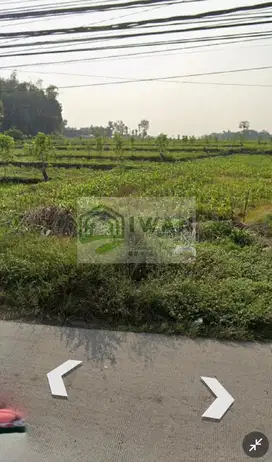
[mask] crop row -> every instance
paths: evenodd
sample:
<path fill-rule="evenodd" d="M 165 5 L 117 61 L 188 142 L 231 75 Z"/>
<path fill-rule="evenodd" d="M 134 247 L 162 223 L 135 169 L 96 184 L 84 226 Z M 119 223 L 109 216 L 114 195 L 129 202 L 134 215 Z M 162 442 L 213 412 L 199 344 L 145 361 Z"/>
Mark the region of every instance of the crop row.
<path fill-rule="evenodd" d="M 117 167 L 109 172 L 96 170 L 90 173 L 85 170 L 72 170 L 60 172 L 53 182 L 43 183 L 36 187 L 16 186 L 1 189 L 0 206 L 4 216 L 16 214 L 20 211 L 41 205 L 51 204 L 58 204 L 75 210 L 77 206 L 77 200 L 84 196 L 113 196 L 120 195 L 122 190 L 128 188 L 134 195 L 146 197 L 151 196 L 170 196 L 195 198 L 199 216 L 210 218 L 229 218 L 233 212 L 241 213 L 244 208 L 246 199 L 248 196 L 248 206 L 253 208 L 263 204 L 272 203 L 272 191 L 271 158 L 266 156 L 234 156 L 227 158 L 220 158 L 203 160 L 196 163 L 166 164 L 139 164 L 140 169 L 134 170 L 126 170 L 122 167 Z M 48 169 L 49 177 L 52 173 L 52 169 Z"/>

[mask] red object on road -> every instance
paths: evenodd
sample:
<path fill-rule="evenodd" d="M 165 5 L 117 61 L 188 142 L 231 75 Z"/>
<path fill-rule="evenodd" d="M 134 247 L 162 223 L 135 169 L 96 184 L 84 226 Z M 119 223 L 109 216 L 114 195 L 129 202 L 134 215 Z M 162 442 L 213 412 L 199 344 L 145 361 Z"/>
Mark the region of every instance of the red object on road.
<path fill-rule="evenodd" d="M 20 413 L 11 409 L 0 409 L 0 433 L 6 430 L 21 431 L 25 431 L 25 421 Z"/>

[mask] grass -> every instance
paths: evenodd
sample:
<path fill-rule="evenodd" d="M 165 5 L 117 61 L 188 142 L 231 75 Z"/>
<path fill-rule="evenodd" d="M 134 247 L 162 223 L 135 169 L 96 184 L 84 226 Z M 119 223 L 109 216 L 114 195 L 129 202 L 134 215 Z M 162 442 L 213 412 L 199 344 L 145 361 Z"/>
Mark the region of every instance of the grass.
<path fill-rule="evenodd" d="M 272 157 L 267 155 L 242 155 L 195 160 L 181 163 L 167 164 L 144 161 L 115 163 L 115 168 L 110 171 L 47 168 L 50 182 L 33 185 L 21 184 L 0 184 L 0 317 L 6 319 L 18 319 L 69 324 L 79 320 L 90 326 L 97 325 L 127 330 L 187 334 L 229 339 L 272 339 L 272 241 L 270 243 L 272 190 Z M 25 214 L 41 218 L 39 208 L 59 207 L 75 217 L 78 199 L 84 196 L 121 196 L 131 194 L 138 197 L 167 196 L 195 198 L 197 219 L 197 259 L 185 263 L 168 265 L 134 264 L 111 265 L 77 264 L 77 238 L 56 232 L 50 218 L 21 222 Z M 24 176 L 40 176 L 39 170 L 7 167 L 7 175 Z M 126 165 L 136 165 L 136 170 L 126 171 Z M 245 227 L 236 227 L 245 216 Z M 52 231 L 46 236 L 41 231 Z M 204 321 L 200 324 L 196 322 L 200 318 Z M 5 172 L 0 168 L 0 177 Z"/>

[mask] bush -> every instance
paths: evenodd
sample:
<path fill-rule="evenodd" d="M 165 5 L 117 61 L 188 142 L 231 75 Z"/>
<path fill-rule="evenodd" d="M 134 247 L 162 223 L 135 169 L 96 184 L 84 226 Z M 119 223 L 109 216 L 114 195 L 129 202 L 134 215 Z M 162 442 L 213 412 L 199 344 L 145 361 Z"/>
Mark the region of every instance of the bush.
<path fill-rule="evenodd" d="M 166 134 L 161 133 L 156 139 L 155 142 L 159 151 L 162 152 L 166 152 L 168 147 L 169 141 L 169 140 Z"/>
<path fill-rule="evenodd" d="M 22 141 L 27 138 L 21 130 L 16 128 L 17 127 L 13 127 L 4 132 L 5 135 L 9 136 L 15 140 L 16 141 Z"/>
<path fill-rule="evenodd" d="M 234 228 L 231 233 L 230 236 L 231 241 L 232 241 L 236 244 L 242 247 L 252 245 L 255 241 L 255 239 L 253 235 L 248 230 L 244 229 L 240 229 Z"/>
<path fill-rule="evenodd" d="M 207 241 L 228 240 L 242 247 L 251 245 L 255 243 L 256 239 L 254 235 L 247 229 L 242 229 L 235 227 L 231 221 L 210 221 L 206 222 L 200 222 L 198 225 L 198 237 L 199 241 Z"/>
<path fill-rule="evenodd" d="M 231 221 L 209 221 L 205 222 L 200 222 L 198 225 L 198 239 L 201 241 L 211 241 L 221 239 L 225 239 L 225 238 L 230 236 L 232 232 L 233 228 L 233 225 Z"/>
<path fill-rule="evenodd" d="M 12 149 L 14 144 L 14 142 L 13 138 L 7 135 L 1 134 L 0 135 L 0 160 L 6 162 L 11 162 L 11 161 L 13 157 Z"/>
<path fill-rule="evenodd" d="M 90 323 L 98 321 L 108 326 L 125 327 L 150 331 L 180 332 L 221 337 L 244 338 L 262 337 L 272 331 L 271 299 L 272 293 L 272 275 L 271 260 L 251 248 L 239 249 L 228 253 L 218 246 L 210 246 L 199 250 L 195 263 L 184 265 L 140 265 L 135 271 L 127 265 L 77 265 L 76 241 L 52 236 L 42 238 L 38 235 L 29 232 L 19 236 L 11 233 L 0 246 L 1 257 L 0 264 L 1 310 L 7 305 L 11 318 L 33 318 L 37 322 L 48 319 L 64 322 L 79 320 Z M 201 325 L 194 323 L 200 318 L 204 321 Z"/>
<path fill-rule="evenodd" d="M 262 236 L 269 238 L 272 238 L 272 214 L 268 214 L 262 218 L 252 225 L 251 224 L 251 229 L 257 232 Z"/>

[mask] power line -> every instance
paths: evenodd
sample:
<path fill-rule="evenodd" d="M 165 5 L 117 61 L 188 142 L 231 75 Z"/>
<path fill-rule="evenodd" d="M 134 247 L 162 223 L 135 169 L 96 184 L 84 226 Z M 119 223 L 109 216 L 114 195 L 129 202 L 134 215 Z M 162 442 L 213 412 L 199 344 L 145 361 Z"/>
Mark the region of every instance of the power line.
<path fill-rule="evenodd" d="M 38 6 L 36 2 L 40 0 L 28 0 L 25 5 L 21 6 L 15 10 L 20 11 L 31 8 L 39 8 L 41 7 L 52 8 L 56 6 L 56 3 L 38 4 Z M 58 7 L 63 6 L 67 7 L 68 6 L 81 4 L 85 3 L 89 3 L 89 0 L 76 0 L 72 1 L 58 2 Z M 10 5 L 15 4 L 18 6 L 18 0 L 10 0 L 12 1 L 8 1 L 6 6 L 10 9 Z M 35 3 L 36 5 L 31 6 L 30 3 Z M 0 5 L 4 4 L 0 1 Z"/>
<path fill-rule="evenodd" d="M 20 53 L 14 53 L 6 54 L 3 56 L 8 57 L 35 56 L 35 55 L 54 54 L 80 52 L 93 51 L 97 51 L 113 49 L 122 49 L 134 47 L 151 46 L 150 42 L 147 42 L 143 44 L 138 44 L 116 45 L 103 47 L 89 48 L 80 48 L 64 50 L 52 50 L 33 51 L 31 52 L 27 51 Z M 223 26 L 201 27 L 182 29 L 175 30 L 169 31 L 161 31 L 148 33 L 126 34 L 119 35 L 114 37 L 110 37 L 106 36 L 100 37 L 100 40 L 115 39 L 122 39 L 124 38 L 145 36 L 167 34 L 171 34 L 180 32 L 197 31 L 230 27 L 237 27 L 237 25 L 231 25 L 227 26 L 225 25 Z M 259 23 L 262 24 L 272 23 L 272 20 L 270 21 Z M 254 24 L 248 23 L 247 25 L 256 25 Z M 98 40 L 93 38 L 92 40 Z M 162 45 L 165 42 L 161 42 Z"/>
<path fill-rule="evenodd" d="M 143 10 L 125 14 L 117 17 L 113 17 L 109 19 L 102 20 L 94 22 L 92 22 L 92 25 L 95 25 L 114 20 L 118 20 L 125 17 L 131 16 L 137 14 L 141 14 L 144 12 L 154 11 L 153 10 L 172 6 L 170 5 L 160 5 L 152 8 L 150 7 Z M 14 24 L 15 20 L 12 24 L 8 24 L 3 27 L 12 27 L 20 25 L 30 24 L 38 21 L 42 21 L 45 19 L 41 18 L 36 18 L 29 21 L 25 21 Z M 0 41 L 1 46 L 0 48 L 6 48 L 5 44 L 8 47 L 17 47 L 17 43 L 10 45 L 10 42 L 16 42 L 21 38 L 14 38 L 16 39 L 9 40 L 5 42 Z M 60 41 L 52 41 L 52 43 L 56 43 L 60 42 L 64 43 L 66 41 L 62 41 L 58 40 Z M 25 44 L 25 46 L 30 46 L 33 44 L 29 43 L 31 44 Z M 19 47 L 23 46 L 20 44 L 18 44 L 18 48 Z M 76 14 L 72 15 L 74 16 L 74 17 L 79 15 Z M 17 0 L 13 3 L 17 4 Z M 74 40 L 78 42 L 79 39 Z M 44 42 L 46 44 L 50 42 Z M 88 1 L 90 0 L 85 0 Z"/>
<path fill-rule="evenodd" d="M 107 3 L 90 6 L 84 6 L 60 9 L 56 8 L 44 10 L 38 10 L 20 11 L 12 13 L 4 13 L 0 14 L 0 20 L 6 19 L 13 20 L 15 19 L 40 17 L 53 16 L 68 14 L 81 13 L 86 13 L 94 11 L 106 11 L 131 8 L 143 6 L 154 5 L 154 3 L 159 4 L 169 4 L 190 3 L 194 3 L 206 1 L 207 0 L 130 0 L 130 1 L 115 3 Z"/>
<path fill-rule="evenodd" d="M 5 47 L 5 42 L 3 48 L 17 48 L 21 47 L 29 50 L 18 53 L 10 53 L 2 54 L 2 57 L 15 57 L 45 54 L 54 54 L 93 51 L 102 51 L 104 50 L 129 48 L 137 46 L 153 46 L 164 45 L 174 43 L 174 41 L 149 43 L 142 43 L 137 45 L 133 44 L 91 48 L 77 48 L 61 49 L 53 50 L 61 46 L 67 46 L 67 44 L 76 42 L 80 43 L 100 40 L 108 40 L 130 38 L 134 38 L 144 36 L 180 33 L 204 30 L 219 29 L 233 27 L 262 25 L 272 23 L 272 20 L 263 21 L 259 21 L 260 18 L 270 18 L 271 15 L 258 16 L 258 21 L 253 21 L 244 23 L 245 17 L 235 18 L 231 17 L 231 20 L 240 21 L 238 24 L 223 24 L 209 25 L 179 29 L 174 29 L 162 30 L 151 32 L 140 32 L 110 36 L 106 35 L 98 37 L 83 37 L 78 39 L 45 41 L 41 42 L 12 44 L 8 43 Z M 103 26 L 99 28 L 95 27 L 85 27 L 62 29 L 54 30 L 65 34 L 72 33 L 96 32 L 104 30 L 109 31 L 109 28 L 120 29 L 125 28 L 129 25 L 133 28 L 137 27 L 141 23 L 146 23 L 152 21 L 161 22 L 170 18 L 160 18 L 162 19 L 149 20 Z M 53 30 L 46 31 L 29 31 L 26 36 L 24 32 L 2 33 L 0 36 L 9 37 L 20 36 L 32 37 L 31 36 L 51 35 Z M 220 14 L 224 11 L 233 14 L 233 11 L 242 10 L 249 8 L 260 8 L 260 5 L 254 5 L 250 7 L 241 7 L 224 10 L 220 10 L 209 12 L 200 13 L 196 15 L 190 15 L 185 17 L 196 18 L 200 15 L 205 16 L 212 14 L 212 16 Z M 225 37 L 221 36 L 213 38 L 213 40 L 233 40 L 231 36 Z M 50 49 L 36 50 L 32 47 L 41 46 L 46 46 L 51 45 Z M 224 18 L 220 17 L 217 22 L 230 20 L 228 18 Z M 270 33 L 259 33 L 258 37 L 264 36 Z M 261 8 L 266 7 L 271 3 L 261 4 Z M 186 43 L 186 40 L 180 40 L 175 43 Z M 246 11 L 249 16 L 254 13 L 251 11 Z M 213 17 L 209 19 L 210 24 L 214 21 Z M 159 7 L 163 7 L 162 3 Z M 203 18 L 198 21 L 203 21 Z M 208 39 L 203 38 L 203 41 Z M 187 39 L 188 43 L 191 40 Z"/>
<path fill-rule="evenodd" d="M 255 68 L 224 71 L 196 74 L 187 74 L 182 76 L 160 77 L 145 79 L 133 79 L 125 80 L 125 77 L 117 77 L 124 80 L 120 81 L 110 82 L 103 82 L 91 84 L 78 85 L 74 85 L 58 87 L 58 89 L 69 89 L 83 87 L 102 86 L 107 85 L 128 83 L 145 82 L 149 81 L 156 82 L 160 82 L 180 84 L 206 85 L 217 86 L 239 87 L 272 88 L 272 84 L 249 84 L 243 83 L 225 82 L 199 82 L 189 81 L 171 80 L 171 79 L 195 77 L 211 75 L 225 74 L 230 73 L 264 69 L 265 68 Z M 89 76 L 90 77 L 97 77 L 109 79 L 115 77 L 105 76 Z M 5 92 L 10 93 L 10 90 L 1 89 L 0 94 Z M 272 66 L 267 66 L 265 69 L 272 69 Z M 19 91 L 21 89 L 16 89 L 13 91 Z M 27 90 L 25 88 L 20 91 L 25 91 Z M 30 89 L 28 91 L 31 91 L 31 87 Z"/>
<path fill-rule="evenodd" d="M 186 38 L 182 39 L 162 41 L 138 43 L 134 44 L 120 45 L 99 47 L 95 48 L 89 49 L 84 48 L 83 50 L 90 51 L 99 51 L 112 49 L 129 48 L 139 47 L 146 46 L 150 47 L 164 45 L 173 44 L 207 42 L 214 42 L 219 40 L 223 41 L 228 40 L 234 40 L 238 38 L 253 38 L 270 37 L 272 36 L 272 32 L 252 32 L 248 33 L 229 35 L 224 35 L 212 37 Z M 29 46 L 34 47 L 41 46 L 49 44 L 55 47 L 60 45 L 54 41 L 38 41 L 29 44 L 25 44 L 21 43 L 14 45 L 15 44 L 10 44 L 2 46 L 0 44 L 0 48 L 27 47 Z M 61 41 L 62 45 L 73 43 L 79 41 L 79 42 L 92 41 L 99 41 L 102 39 L 94 38 L 84 38 L 80 39 L 70 39 L 65 41 Z M 2 54 L 2 57 L 7 56 L 13 56 L 13 54 Z M 51 46 L 50 50 L 53 48 Z M 36 48 L 31 48 L 34 50 Z"/>
<path fill-rule="evenodd" d="M 201 82 L 187 81 L 173 80 L 162 78 L 163 82 L 176 83 L 186 84 L 207 85 L 218 86 L 245 87 L 268 88 L 272 88 L 272 84 L 248 84 L 244 83 L 226 82 Z M 39 74 L 62 75 L 80 77 L 96 78 L 111 79 L 128 80 L 127 77 L 115 76 L 108 76 L 100 75 L 86 74 L 58 72 L 45 72 L 41 71 L 36 73 Z M 135 82 L 135 79 L 131 79 L 131 82 Z"/>
<path fill-rule="evenodd" d="M 61 86 L 57 88 L 61 89 L 82 88 L 97 86 L 114 85 L 130 83 L 147 82 L 161 81 L 168 80 L 183 78 L 201 77 L 204 76 L 219 75 L 235 73 L 244 72 L 264 70 L 272 69 L 272 65 L 270 66 L 264 66 L 249 68 L 245 68 L 229 70 L 219 71 L 208 72 L 204 73 L 186 74 L 176 76 L 158 77 L 138 79 L 134 79 L 121 81 L 108 82 L 104 82 L 89 84 L 81 84 L 77 85 Z"/>
<path fill-rule="evenodd" d="M 68 64 L 74 63 L 113 60 L 118 59 L 119 62 L 121 58 L 122 59 L 133 58 L 154 57 L 158 54 L 163 56 L 168 55 L 173 52 L 181 51 L 185 54 L 197 53 L 201 52 L 214 51 L 210 49 L 202 49 L 209 47 L 216 47 L 222 45 L 221 43 L 210 43 L 212 44 L 198 45 L 186 47 L 181 47 L 169 48 L 165 50 L 157 50 L 142 52 L 128 53 L 113 55 L 84 58 L 63 60 L 59 61 L 54 61 L 40 62 L 20 64 L 3 66 L 0 67 L 0 70 L 23 68 L 27 67 L 51 65 Z M 260 38 L 237 40 L 233 40 L 230 42 L 224 42 L 225 45 L 245 43 L 260 40 L 264 40 L 271 39 L 271 37 L 260 37 Z M 183 53 L 173 53 L 173 55 L 179 55 Z M 220 48 L 221 51 L 226 48 Z M 185 51 L 190 50 L 189 53 Z"/>
<path fill-rule="evenodd" d="M 1 33 L 0 37 L 32 37 L 56 34 L 70 34 L 90 32 L 111 32 L 115 30 L 133 29 L 141 27 L 156 27 L 160 25 L 164 27 L 180 21 L 184 24 L 188 21 L 208 22 L 208 24 L 190 28 L 170 30 L 162 30 L 151 32 L 141 32 L 133 34 L 128 34 L 94 37 L 83 37 L 79 39 L 47 41 L 30 43 L 9 44 L 1 48 L 46 46 L 51 45 L 58 47 L 74 42 L 84 42 L 102 40 L 112 40 L 144 36 L 218 29 L 234 27 L 263 25 L 272 23 L 271 14 L 256 14 L 256 11 L 272 8 L 272 1 L 260 4 L 199 13 L 192 15 L 173 16 L 166 18 L 158 18 L 124 23 L 112 24 L 100 27 L 93 27 L 95 23 L 90 26 L 73 28 L 36 31 Z M 31 66 L 79 62 L 136 56 L 152 55 L 159 53 L 221 45 L 225 40 L 225 44 L 241 43 L 249 41 L 271 39 L 272 31 L 257 31 L 248 33 L 221 35 L 214 37 L 203 37 L 155 42 L 151 42 L 90 48 L 81 48 L 65 50 L 45 50 L 32 52 L 26 51 L 22 53 L 2 54 L 2 57 L 13 57 L 46 54 L 74 52 L 97 51 L 138 47 L 149 47 L 184 43 L 182 44 L 205 42 L 205 44 L 180 48 L 174 48 L 166 50 L 159 50 L 104 57 L 97 57 L 81 59 L 77 59 L 55 62 L 21 64 L 16 66 L 17 68 Z M 272 69 L 272 66 L 255 67 L 203 73 L 187 74 L 175 76 L 126 79 L 126 77 L 120 77 L 98 76 L 82 74 L 58 73 L 62 75 L 70 75 L 108 79 L 120 79 L 117 81 L 61 86 L 59 90 L 78 88 L 146 82 L 160 82 L 186 84 L 243 87 L 272 88 L 270 84 L 257 84 L 183 81 L 179 79 L 228 74 Z M 143 5 L 151 5 L 155 3 L 161 3 L 153 8 L 148 7 L 145 11 L 179 3 L 193 3 L 207 0 L 133 0 L 131 1 L 115 3 L 118 9 L 125 5 L 129 5 L 128 8 Z M 108 11 L 108 7 L 112 7 L 112 3 L 101 4 L 102 0 L 98 0 L 98 5 L 70 8 L 65 8 L 72 14 L 81 14 L 84 8 L 91 8 L 91 11 L 97 11 L 97 6 L 103 11 Z M 11 14 L 23 15 L 37 13 L 37 20 L 42 10 L 23 12 L 22 8 L 18 13 L 8 13 L 10 19 Z M 118 19 L 135 14 L 134 12 L 110 20 Z M 237 14 L 233 18 L 233 14 L 247 12 L 248 17 Z M 3 66 L 0 69 L 11 69 L 15 66 Z M 50 15 L 53 10 L 46 10 L 45 16 Z M 68 4 L 78 4 L 78 2 L 64 2 Z M 98 24 L 106 22 L 107 20 L 98 22 Z M 221 24 L 225 22 L 231 22 L 228 24 Z M 65 11 L 59 9 L 53 11 Z M 248 19 L 253 17 L 254 21 Z"/>
<path fill-rule="evenodd" d="M 131 34 L 127 34 L 125 35 L 119 35 L 112 37 L 113 36 L 87 37 L 75 38 L 60 40 L 56 40 L 36 41 L 28 43 L 23 43 L 9 44 L 11 43 L 4 44 L 0 42 L 0 48 L 24 48 L 40 46 L 47 45 L 45 46 L 52 45 L 57 46 L 66 44 L 75 43 L 81 43 L 102 40 L 119 39 L 133 37 L 135 36 Z M 174 31 L 169 30 L 170 35 Z M 263 32 L 264 35 L 268 32 Z M 222 36 L 217 37 L 222 39 Z M 223 21 L 226 19 L 220 19 Z M 272 18 L 272 13 L 270 17 Z M 158 8 L 160 7 L 155 7 Z M 239 24 L 242 25 L 244 24 Z M 144 35 L 146 34 L 141 34 Z"/>
<path fill-rule="evenodd" d="M 272 85 L 268 84 L 248 84 L 229 82 L 231 83 L 211 82 L 203 82 L 183 81 L 165 80 L 163 81 L 172 83 L 191 84 L 202 85 L 221 86 L 240 87 L 246 87 L 265 88 L 272 88 Z"/>
<path fill-rule="evenodd" d="M 100 24 L 105 22 L 112 21 L 118 19 L 119 19 L 137 14 L 142 14 L 143 12 L 152 11 L 156 9 L 163 8 L 163 7 L 172 6 L 170 5 L 159 5 L 152 8 L 150 8 L 150 7 L 140 11 L 141 12 L 136 11 L 136 12 L 129 13 L 116 17 L 118 18 L 112 17 L 112 18 L 99 21 L 95 22 L 92 22 L 92 24 L 88 26 Z"/>
<path fill-rule="evenodd" d="M 36 72 L 32 70 L 31 71 L 27 70 L 21 69 L 23 67 L 27 67 L 46 64 L 63 64 L 73 62 L 82 62 L 96 60 L 103 60 L 103 57 L 98 57 L 94 58 L 88 58 L 76 60 L 71 60 L 58 62 L 40 63 L 36 63 L 16 65 L 20 68 L 19 72 L 36 74 L 55 75 L 62 75 L 80 77 L 105 78 L 121 78 L 121 77 L 107 77 L 98 75 L 88 74 L 73 73 L 69 72 L 43 71 L 40 70 Z M 145 57 L 145 55 L 149 55 L 146 57 L 152 57 L 157 53 L 164 54 L 164 56 L 168 56 L 170 52 L 175 51 L 185 51 L 186 52 L 182 54 L 199 53 L 198 51 L 190 51 L 187 53 L 186 50 L 194 48 L 202 48 L 203 46 L 198 46 L 194 47 L 186 47 L 170 48 L 166 50 L 159 50 L 136 53 L 132 53 L 121 55 L 115 55 L 104 57 L 110 59 L 118 58 L 119 61 L 121 57 L 129 58 L 130 57 Z M 16 69 L 16 66 L 5 66 L 0 68 L 0 70 L 5 71 L 12 69 Z M 233 43 L 242 43 L 252 42 L 253 39 L 249 39 L 241 41 L 239 39 Z M 263 44 L 259 45 L 251 45 L 251 47 L 257 47 L 272 46 L 272 44 Z M 200 52 L 209 52 L 214 51 L 211 49 L 205 50 L 201 49 Z M 203 45 L 205 46 L 203 47 L 210 46 L 221 45 L 220 43 L 218 44 Z M 225 47 L 224 47 L 216 51 L 225 51 Z M 226 41 L 225 45 L 232 44 L 233 42 L 227 43 Z M 258 40 L 266 40 L 263 37 Z M 182 53 L 173 53 L 179 55 Z M 269 39 L 272 37 L 265 37 Z M 122 77 L 121 79 L 127 79 Z"/>
<path fill-rule="evenodd" d="M 3 44 L 2 48 L 23 48 L 28 50 L 20 53 L 16 52 L 2 54 L 2 57 L 15 57 L 36 55 L 43 54 L 53 54 L 79 52 L 94 51 L 92 52 L 116 49 L 121 49 L 137 47 L 153 47 L 184 43 L 182 44 L 205 42 L 207 45 L 202 46 L 217 46 L 226 41 L 234 43 L 242 43 L 247 38 L 254 40 L 261 40 L 271 38 L 271 32 L 252 32 L 243 34 L 221 35 L 214 37 L 206 37 L 174 40 L 126 44 L 127 45 L 103 46 L 88 48 L 78 48 L 60 49 L 54 50 L 53 48 L 59 48 L 75 42 L 81 43 L 95 41 L 132 38 L 143 36 L 166 34 L 170 34 L 203 30 L 217 29 L 229 27 L 234 27 L 270 24 L 272 20 L 266 21 L 259 21 L 260 18 L 272 18 L 271 14 L 262 15 L 258 15 L 258 21 L 243 23 L 247 18 L 238 14 L 236 18 L 233 18 L 233 12 L 248 10 L 246 15 L 250 16 L 255 13 L 256 8 L 267 8 L 272 2 L 262 4 L 246 7 L 239 7 L 208 12 L 199 13 L 195 15 L 179 16 L 179 18 L 195 18 L 200 16 L 206 16 L 197 22 L 206 21 L 205 17 L 212 15 L 208 22 L 213 23 L 215 16 L 227 11 L 227 18 L 222 17 L 216 18 L 216 22 L 229 21 L 230 15 L 232 21 L 241 21 L 237 24 L 211 25 L 171 30 L 161 30 L 153 32 L 147 32 L 132 34 L 122 34 L 112 36 L 86 37 L 76 38 L 65 40 L 38 41 L 29 43 Z M 125 28 L 129 25 L 134 27 L 150 21 L 161 21 L 168 20 L 169 18 L 162 18 L 153 20 L 141 21 L 104 26 L 102 28 L 92 27 L 57 29 L 65 34 L 99 30 L 100 31 L 110 28 Z M 164 50 L 155 50 L 154 52 L 123 54 L 120 58 L 132 56 L 143 56 L 149 54 L 174 51 L 178 50 L 178 48 Z M 86 59 L 61 61 L 61 63 L 90 61 L 100 59 L 111 59 L 117 56 L 113 56 L 86 58 Z M 36 51 L 35 47 L 39 46 L 50 46 L 50 48 Z M 53 31 L 40 31 L 39 35 L 43 35 L 48 32 L 52 33 Z M 21 32 L 4 34 L 6 36 L 13 36 Z M 198 47 L 184 47 L 179 49 L 185 50 Z M 154 8 L 159 8 L 164 5 L 160 4 Z M 2 68 L 10 68 L 15 66 L 6 66 Z M 35 34 L 39 31 L 32 31 L 31 34 Z M 54 62 L 39 64 L 55 64 Z M 169 19 L 177 18 L 175 15 Z M 253 9 L 253 11 L 249 11 L 248 8 Z M 36 65 L 31 63 L 29 66 Z"/>
<path fill-rule="evenodd" d="M 128 22 L 95 27 L 90 26 L 84 27 L 65 28 L 44 30 L 28 31 L 24 31 L 9 33 L 1 33 L 0 37 L 33 37 L 49 35 L 74 33 L 97 32 L 104 32 L 108 31 L 129 29 L 142 26 L 146 26 L 155 24 L 159 26 L 159 24 L 197 20 L 205 18 L 220 16 L 236 12 L 249 10 L 257 7 L 261 9 L 265 8 L 272 7 L 272 2 L 259 5 L 233 8 L 226 10 L 219 10 L 209 11 L 192 15 L 181 15 L 164 18 L 148 19 L 135 22 Z M 152 4 L 156 0 L 139 0 L 135 0 L 134 3 L 145 2 Z M 168 0 L 157 0 L 156 2 L 165 2 Z M 190 1 L 203 1 L 201 0 L 187 0 Z M 179 2 L 183 0 L 175 0 Z M 260 23 L 264 25 L 264 22 Z M 257 21 L 256 25 L 258 25 Z"/>

